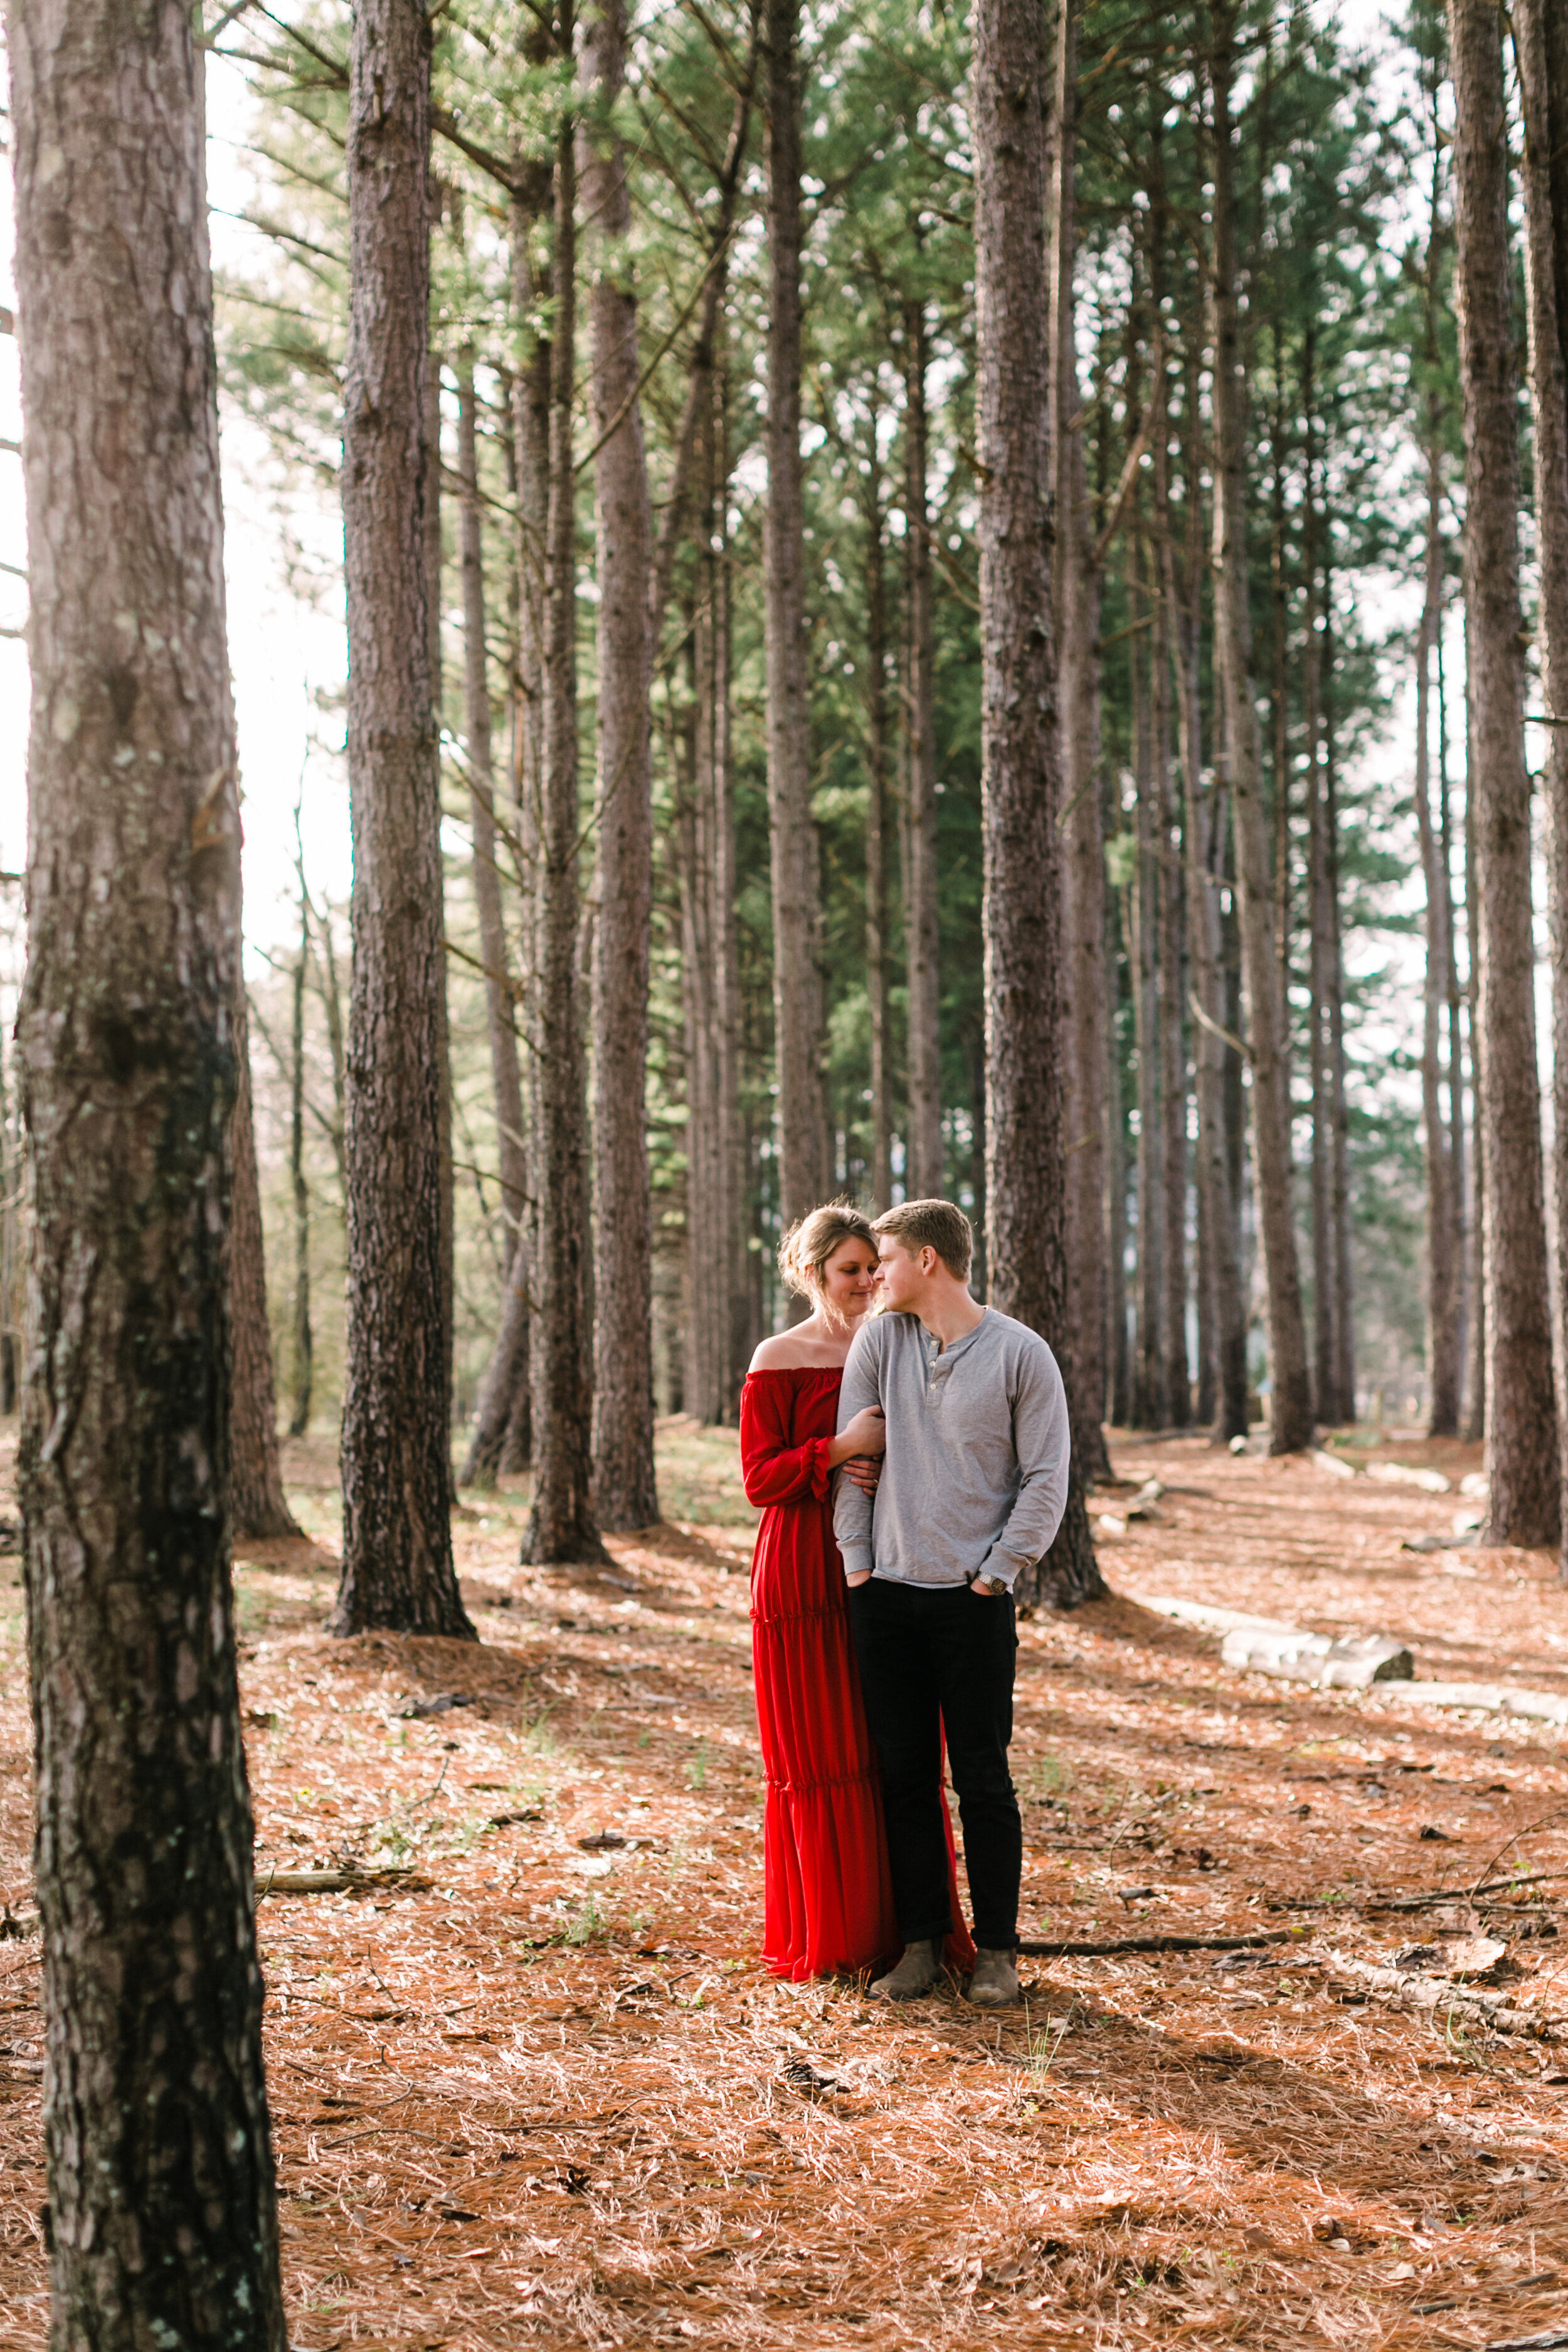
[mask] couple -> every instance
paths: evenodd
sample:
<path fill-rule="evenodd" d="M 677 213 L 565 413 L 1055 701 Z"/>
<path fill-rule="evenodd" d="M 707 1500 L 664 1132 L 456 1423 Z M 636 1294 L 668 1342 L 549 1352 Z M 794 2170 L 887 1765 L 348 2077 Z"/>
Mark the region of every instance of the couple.
<path fill-rule="evenodd" d="M 816 1209 L 786 1234 L 778 1261 L 787 1285 L 814 1304 L 809 1318 L 758 1348 L 742 1396 L 741 1433 L 746 1495 L 763 1512 L 752 1570 L 755 1691 L 766 1778 L 764 1961 L 773 1973 L 794 1979 L 894 1962 L 868 1986 L 874 1999 L 916 1999 L 934 1988 L 944 1962 L 971 1973 L 967 1998 L 980 2007 L 1004 2007 L 1020 1998 L 1015 1956 L 1022 1852 L 1020 1815 L 1007 1765 L 1016 1639 L 1012 1589 L 1019 1572 L 1049 1549 L 1066 1502 L 1069 1434 L 1062 1378 L 1043 1339 L 971 1297 L 972 1227 L 952 1202 L 906 1202 L 872 1222 L 843 1203 Z M 959 1801 L 975 1941 L 963 1928 L 942 1777 L 944 1743 Z"/>

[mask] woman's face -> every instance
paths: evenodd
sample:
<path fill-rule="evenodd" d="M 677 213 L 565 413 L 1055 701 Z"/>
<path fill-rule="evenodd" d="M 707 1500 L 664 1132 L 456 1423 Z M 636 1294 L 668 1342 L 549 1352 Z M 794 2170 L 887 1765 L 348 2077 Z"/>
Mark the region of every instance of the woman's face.
<path fill-rule="evenodd" d="M 822 1268 L 822 1293 L 824 1308 L 830 1318 L 844 1322 L 858 1321 L 868 1312 L 875 1295 L 879 1271 L 878 1255 L 874 1244 L 856 1237 L 841 1243 Z"/>

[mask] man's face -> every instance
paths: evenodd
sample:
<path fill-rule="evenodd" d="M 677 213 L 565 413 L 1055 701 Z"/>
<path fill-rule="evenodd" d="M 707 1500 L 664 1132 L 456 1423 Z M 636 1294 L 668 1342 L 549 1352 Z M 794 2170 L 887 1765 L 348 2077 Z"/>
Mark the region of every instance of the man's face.
<path fill-rule="evenodd" d="M 935 1256 L 928 1248 L 912 1255 L 899 1236 L 886 1234 L 878 1235 L 880 1304 L 889 1311 L 916 1311 L 927 1289 L 927 1275 L 924 1261 Z"/>

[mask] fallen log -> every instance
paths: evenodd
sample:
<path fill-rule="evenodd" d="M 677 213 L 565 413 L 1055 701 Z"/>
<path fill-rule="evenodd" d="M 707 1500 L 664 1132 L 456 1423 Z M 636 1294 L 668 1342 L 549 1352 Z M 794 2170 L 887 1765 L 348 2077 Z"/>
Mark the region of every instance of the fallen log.
<path fill-rule="evenodd" d="M 1447 2010 L 1449 2013 L 1472 2014 L 1498 2031 L 1521 2033 L 1542 2039 L 1555 2039 L 1568 2020 L 1550 2018 L 1511 2005 L 1508 1994 L 1490 1994 L 1450 1979 L 1367 1963 L 1332 1950 L 1328 1964 L 1331 1970 L 1393 2000 L 1398 2006 L 1427 2011 Z"/>
<path fill-rule="evenodd" d="M 296 1895 L 343 1892 L 373 1894 L 378 1891 L 416 1892 L 427 1890 L 433 1882 L 407 1869 L 364 1872 L 321 1870 L 273 1871 L 257 1879 L 256 1893 L 258 1899 L 269 1895 Z"/>

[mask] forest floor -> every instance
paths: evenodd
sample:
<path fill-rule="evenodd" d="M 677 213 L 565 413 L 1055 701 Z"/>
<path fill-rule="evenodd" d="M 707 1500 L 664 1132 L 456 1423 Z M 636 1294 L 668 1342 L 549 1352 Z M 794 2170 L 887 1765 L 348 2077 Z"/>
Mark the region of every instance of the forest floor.
<path fill-rule="evenodd" d="M 1173 1441 L 1112 1439 L 1120 1477 L 1166 1483 L 1157 1517 L 1100 1545 L 1115 1600 L 1022 1625 L 1015 1768 L 1027 1819 L 1024 1936 L 1038 1943 L 1292 1931 L 1283 1947 L 1030 1958 L 1027 2008 L 998 2018 L 967 2009 L 954 1987 L 899 2011 L 869 2006 L 854 1982 L 780 1985 L 760 1970 L 761 1793 L 749 1675 L 746 1510 L 731 1437 L 675 1422 L 661 1430 L 667 1527 L 612 1544 L 610 1572 L 520 1570 L 521 1493 L 466 1500 L 457 1528 L 464 1589 L 483 1644 L 322 1635 L 332 1583 L 336 1469 L 324 1443 L 289 1449 L 289 1491 L 317 1545 L 248 1549 L 237 1570 L 290 2345 L 433 2347 L 1480 2347 L 1568 2325 L 1568 1770 L 1559 1727 L 1498 1715 L 1425 1711 L 1380 1691 L 1329 1694 L 1222 1668 L 1216 1639 L 1142 1607 L 1139 1595 L 1177 1595 L 1331 1630 L 1384 1629 L 1410 1640 L 1422 1678 L 1502 1681 L 1568 1694 L 1568 1596 L 1543 1554 L 1401 1550 L 1402 1538 L 1450 1532 L 1458 1499 Z M 0 1939 L 0 2346 L 45 2341 L 37 1940 Z M 1490 2032 L 1452 2003 L 1423 2015 L 1394 2008 L 1352 1968 L 1484 1925 L 1509 1947 L 1497 1973 L 1532 2031 Z M 21 1592 L 0 1585 L 0 1895 L 23 1923 L 31 1908 Z M 1379 1914 L 1378 1900 L 1522 1873 L 1551 1874 L 1509 1902 Z M 412 1874 L 343 1894 L 267 1893 L 273 1872 L 347 1866 Z M 1474 1469 L 1473 1451 L 1387 1444 L 1384 1458 Z"/>

